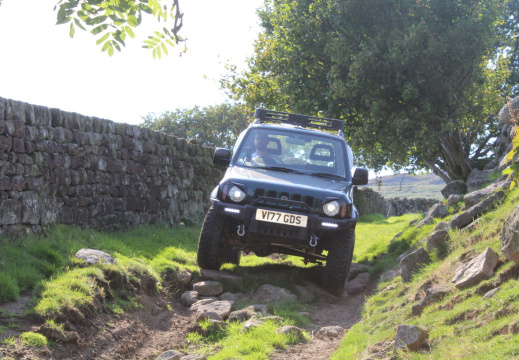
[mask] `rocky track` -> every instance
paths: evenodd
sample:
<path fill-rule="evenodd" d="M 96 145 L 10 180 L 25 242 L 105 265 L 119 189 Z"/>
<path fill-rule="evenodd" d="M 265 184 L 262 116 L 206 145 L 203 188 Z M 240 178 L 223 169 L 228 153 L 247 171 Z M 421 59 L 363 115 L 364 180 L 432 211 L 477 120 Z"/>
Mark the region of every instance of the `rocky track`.
<path fill-rule="evenodd" d="M 185 340 L 188 333 L 196 330 L 196 322 L 205 310 L 192 310 L 200 308 L 187 303 L 187 295 L 178 300 L 178 295 L 150 294 L 143 293 L 139 295 L 142 306 L 139 310 L 117 316 L 110 313 L 100 304 L 95 305 L 83 320 L 66 323 L 67 330 L 65 334 L 55 335 L 42 327 L 43 320 L 31 315 L 25 315 L 30 306 L 30 294 L 26 294 L 16 302 L 2 305 L 0 313 L 0 326 L 4 330 L 0 335 L 0 340 L 17 336 L 26 331 L 34 331 L 43 333 L 52 340 L 57 340 L 49 347 L 42 349 L 4 344 L 0 345 L 0 358 L 5 359 L 116 359 L 155 360 L 166 352 L 176 353 L 177 357 L 184 360 L 203 359 L 195 354 L 202 344 L 188 344 Z M 307 313 L 311 323 L 305 330 L 312 335 L 312 339 L 273 353 L 270 359 L 328 359 L 338 346 L 346 331 L 360 320 L 362 307 L 365 297 L 370 291 L 368 286 L 352 295 L 337 297 L 329 294 L 313 283 L 308 282 L 301 288 L 306 294 L 320 300 L 311 302 Z M 208 283 L 218 282 L 213 273 Z M 322 328 L 333 329 L 323 333 Z M 268 292 L 267 296 L 279 296 Z M 194 294 L 192 290 L 185 293 Z"/>

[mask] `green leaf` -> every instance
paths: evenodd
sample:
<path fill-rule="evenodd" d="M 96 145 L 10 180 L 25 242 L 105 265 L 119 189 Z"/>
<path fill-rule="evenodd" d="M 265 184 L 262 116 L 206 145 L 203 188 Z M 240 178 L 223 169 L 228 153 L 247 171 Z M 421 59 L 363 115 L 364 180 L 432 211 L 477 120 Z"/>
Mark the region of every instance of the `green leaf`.
<path fill-rule="evenodd" d="M 137 18 L 136 17 L 132 15 L 133 16 L 129 16 L 127 20 L 128 25 L 132 26 L 130 27 L 134 27 L 138 26 L 139 22 Z"/>
<path fill-rule="evenodd" d="M 70 25 L 69 35 L 72 39 L 74 37 L 75 31 L 74 24 L 72 21 Z"/>
<path fill-rule="evenodd" d="M 108 28 L 108 24 L 104 24 L 100 25 L 91 30 L 91 33 L 95 35 L 100 33 Z"/>
<path fill-rule="evenodd" d="M 149 6 L 143 4 L 139 4 L 140 9 L 145 12 L 149 14 L 152 14 L 152 11 Z"/>
<path fill-rule="evenodd" d="M 144 40 L 144 44 L 145 42 L 150 48 L 155 47 L 156 43 L 152 41 L 148 40 Z"/>
<path fill-rule="evenodd" d="M 124 47 L 125 45 L 124 41 L 120 34 L 115 34 L 117 35 L 113 35 L 114 39 L 118 42 L 122 44 Z M 118 45 L 114 45 L 117 47 L 120 46 L 116 43 L 113 43 Z M 119 48 L 118 50 L 120 51 Z"/>
<path fill-rule="evenodd" d="M 103 23 L 109 17 L 102 15 L 104 16 L 99 16 L 92 18 L 88 21 L 84 21 L 88 24 L 86 25 L 94 25 Z"/>
<path fill-rule="evenodd" d="M 71 20 L 69 16 L 71 14 L 70 10 L 66 10 L 64 7 L 60 7 L 59 11 L 58 9 L 57 20 L 57 24 L 62 24 L 66 23 Z"/>
<path fill-rule="evenodd" d="M 74 19 L 74 22 L 76 25 L 77 26 L 83 30 L 86 31 L 86 29 L 81 23 L 78 19 Z"/>
<path fill-rule="evenodd" d="M 135 35 L 133 31 L 130 26 L 125 26 L 124 29 L 129 36 L 133 39 L 135 39 Z"/>
<path fill-rule="evenodd" d="M 165 36 L 161 33 L 157 31 L 153 32 L 156 34 L 159 39 L 163 39 L 164 37 Z"/>
<path fill-rule="evenodd" d="M 509 163 L 513 158 L 515 154 L 515 149 L 511 150 L 511 151 L 507 153 L 506 158 L 505 156 L 506 163 Z"/>
<path fill-rule="evenodd" d="M 161 49 L 160 47 L 156 47 L 157 54 L 159 59 L 161 59 Z"/>
<path fill-rule="evenodd" d="M 108 54 L 110 57 L 113 56 L 114 52 L 114 50 L 113 46 L 110 46 L 108 49 Z"/>
<path fill-rule="evenodd" d="M 79 1 L 72 1 L 72 0 L 68 2 L 61 5 L 62 9 L 63 8 L 69 9 L 74 8 L 78 5 Z"/>
<path fill-rule="evenodd" d="M 113 14 L 108 17 L 118 25 L 125 23 L 125 20 L 118 17 L 114 14 Z"/>
<path fill-rule="evenodd" d="M 112 40 L 111 42 L 111 40 L 107 41 L 106 41 L 102 48 L 102 51 L 106 51 L 111 45 Z"/>
<path fill-rule="evenodd" d="M 153 51 L 153 59 L 156 59 L 157 53 L 157 48 L 154 48 Z"/>
<path fill-rule="evenodd" d="M 166 45 L 163 41 L 161 44 L 160 43 L 163 52 L 167 55 L 169 55 Z"/>
<path fill-rule="evenodd" d="M 106 33 L 105 35 L 96 41 L 96 44 L 99 45 L 105 41 L 106 40 L 107 40 L 110 35 L 110 33 Z"/>

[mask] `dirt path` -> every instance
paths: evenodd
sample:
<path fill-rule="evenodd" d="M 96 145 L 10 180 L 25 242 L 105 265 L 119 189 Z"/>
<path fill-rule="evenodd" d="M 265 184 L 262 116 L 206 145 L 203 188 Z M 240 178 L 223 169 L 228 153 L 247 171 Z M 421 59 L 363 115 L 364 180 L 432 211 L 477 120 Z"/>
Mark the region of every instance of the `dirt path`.
<path fill-rule="evenodd" d="M 194 314 L 172 298 L 165 298 L 161 295 L 157 296 L 149 296 L 144 294 L 140 297 L 144 307 L 134 313 L 117 316 L 104 312 L 88 315 L 82 323 L 70 325 L 73 331 L 69 342 L 63 341 L 56 342 L 46 349 L 40 350 L 28 347 L 0 345 L 0 358 L 25 359 L 41 360 L 46 359 L 85 359 L 98 360 L 119 359 L 154 360 L 163 352 L 174 349 L 190 352 L 189 345 L 184 341 L 194 322 Z M 320 296 L 321 300 L 309 308 L 312 325 L 306 330 L 312 333 L 312 340 L 307 343 L 298 344 L 272 354 L 270 359 L 328 359 L 340 343 L 340 339 L 319 339 L 313 336 L 321 327 L 337 325 L 348 329 L 360 320 L 361 310 L 366 294 L 337 298 Z M 30 305 L 30 294 L 25 294 L 18 302 L 0 305 L 0 325 L 3 331 L 0 335 L 0 340 L 13 336 L 16 337 L 24 331 L 37 331 L 42 324 L 41 320 L 33 316 L 24 314 Z"/>
<path fill-rule="evenodd" d="M 311 307 L 309 311 L 311 315 L 312 327 L 308 329 L 312 334 L 312 340 L 307 343 L 298 344 L 285 350 L 280 350 L 271 355 L 270 359 L 277 360 L 281 360 L 285 359 L 296 360 L 306 359 L 319 360 L 329 359 L 340 343 L 342 336 L 336 339 L 319 339 L 314 336 L 321 327 L 332 326 L 340 326 L 347 330 L 349 329 L 361 319 L 362 306 L 366 297 L 366 293 L 362 293 L 354 296 L 342 297 L 335 303 L 331 303 L 325 299 L 321 300 L 317 305 Z"/>

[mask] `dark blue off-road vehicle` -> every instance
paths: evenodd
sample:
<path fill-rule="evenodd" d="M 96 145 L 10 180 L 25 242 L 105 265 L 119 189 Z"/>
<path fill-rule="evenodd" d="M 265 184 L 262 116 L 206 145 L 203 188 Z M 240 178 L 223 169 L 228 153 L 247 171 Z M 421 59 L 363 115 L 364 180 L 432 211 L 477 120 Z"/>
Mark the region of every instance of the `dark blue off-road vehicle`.
<path fill-rule="evenodd" d="M 343 121 L 261 109 L 257 109 L 255 114 L 256 120 L 238 137 L 233 153 L 226 149 L 215 149 L 214 163 L 228 167 L 223 179 L 211 194 L 211 207 L 206 216 L 200 236 L 197 257 L 200 268 L 217 270 L 225 263 L 239 264 L 241 253 L 251 251 L 260 256 L 278 253 L 300 256 L 306 261 L 315 262 L 326 261 L 323 282 L 323 286 L 332 293 L 339 294 L 343 293 L 352 259 L 358 213 L 353 202 L 352 191 L 353 185 L 365 185 L 368 181 L 368 170 L 357 167 L 352 175 L 353 161 L 352 151 L 343 136 Z"/>

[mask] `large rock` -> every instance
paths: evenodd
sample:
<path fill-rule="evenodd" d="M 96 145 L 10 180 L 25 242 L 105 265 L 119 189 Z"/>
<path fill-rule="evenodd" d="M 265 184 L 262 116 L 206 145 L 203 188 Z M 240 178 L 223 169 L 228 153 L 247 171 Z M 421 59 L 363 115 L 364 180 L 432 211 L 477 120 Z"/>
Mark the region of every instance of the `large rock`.
<path fill-rule="evenodd" d="M 498 181 L 480 190 L 474 191 L 468 194 L 464 198 L 464 202 L 467 209 L 475 205 L 484 199 L 488 197 L 493 193 L 501 189 L 509 189 L 511 184 L 511 180 L 506 180 L 502 181 Z"/>
<path fill-rule="evenodd" d="M 279 333 L 288 335 L 292 335 L 300 339 L 304 339 L 304 335 L 303 330 L 295 326 L 290 325 L 286 325 L 276 330 L 276 333 Z"/>
<path fill-rule="evenodd" d="M 519 110 L 519 97 L 517 97 L 513 99 L 500 110 L 498 115 L 501 122 L 505 124 L 512 125 L 517 125 L 516 121 L 517 113 Z M 516 115 L 513 118 L 512 115 Z"/>
<path fill-rule="evenodd" d="M 237 286 L 243 286 L 243 278 L 239 276 L 231 274 L 226 273 L 221 271 L 205 269 L 201 269 L 200 271 L 202 278 L 207 279 L 205 280 L 221 281 L 230 283 Z"/>
<path fill-rule="evenodd" d="M 459 206 L 458 204 L 463 201 L 463 196 L 458 194 L 451 194 L 447 199 L 448 206 L 457 207 Z"/>
<path fill-rule="evenodd" d="M 181 302 L 184 306 L 189 307 L 196 303 L 198 300 L 199 302 L 199 296 L 198 292 L 194 291 L 185 291 L 181 296 Z"/>
<path fill-rule="evenodd" d="M 457 289 L 463 289 L 474 285 L 491 277 L 494 269 L 497 264 L 499 255 L 490 248 L 487 248 L 484 252 L 465 264 L 459 267 L 456 271 L 452 281 Z"/>
<path fill-rule="evenodd" d="M 234 311 L 229 315 L 229 322 L 236 321 L 242 322 L 248 320 L 252 318 L 257 318 L 265 316 L 268 314 L 267 306 L 262 304 L 252 305 L 246 308 L 240 310 Z"/>
<path fill-rule="evenodd" d="M 460 180 L 456 180 L 448 183 L 441 191 L 442 195 L 446 199 L 451 195 L 462 195 L 466 193 L 467 191 L 467 186 L 464 181 Z"/>
<path fill-rule="evenodd" d="M 426 340 L 428 335 L 426 331 L 414 325 L 399 325 L 396 330 L 395 343 L 395 351 L 402 350 L 402 349 L 406 350 L 415 351 L 419 349 Z"/>
<path fill-rule="evenodd" d="M 76 258 L 81 259 L 85 261 L 90 264 L 102 263 L 105 264 L 115 264 L 116 261 L 111 255 L 101 251 L 93 249 L 80 249 L 75 255 Z"/>
<path fill-rule="evenodd" d="M 337 338 L 343 334 L 343 333 L 347 330 L 340 326 L 329 326 L 321 328 L 316 334 L 315 337 L 321 339 L 333 339 Z"/>
<path fill-rule="evenodd" d="M 214 281 L 201 281 L 203 282 L 198 282 L 194 284 L 193 285 L 193 291 L 197 291 L 200 296 L 217 296 L 223 293 L 223 286 L 221 283 Z"/>
<path fill-rule="evenodd" d="M 449 225 L 451 229 L 459 229 L 463 228 L 469 224 L 481 215 L 490 210 L 495 206 L 495 204 L 503 200 L 505 196 L 504 192 L 500 190 L 487 198 L 481 202 L 473 206 L 467 210 L 453 217 L 450 222 Z"/>
<path fill-rule="evenodd" d="M 426 216 L 426 217 L 437 218 L 443 218 L 447 216 L 448 215 L 448 211 L 446 206 L 442 203 L 437 203 L 432 206 L 428 212 Z"/>
<path fill-rule="evenodd" d="M 472 170 L 468 177 L 466 182 L 467 188 L 467 192 L 469 193 L 480 189 L 483 185 L 488 183 L 489 182 L 489 178 L 495 170 L 486 170 L 472 169 Z"/>
<path fill-rule="evenodd" d="M 353 279 L 346 284 L 345 291 L 350 295 L 355 295 L 360 293 L 364 291 L 368 288 L 370 283 L 369 280 L 369 274 L 367 273 L 362 273 L 358 275 Z"/>
<path fill-rule="evenodd" d="M 413 275 L 423 267 L 431 262 L 431 260 L 427 252 L 423 248 L 419 248 L 406 256 L 400 261 L 400 272 L 403 282 L 407 282 L 411 281 Z"/>
<path fill-rule="evenodd" d="M 185 355 L 175 350 L 174 350 L 168 350 L 157 357 L 156 360 L 179 360 Z"/>
<path fill-rule="evenodd" d="M 277 301 L 285 299 L 288 299 L 296 301 L 297 300 L 297 296 L 291 293 L 289 290 L 271 285 L 267 284 L 257 289 L 253 296 L 253 301 L 258 302 L 263 304 L 269 302 L 273 301 Z"/>
<path fill-rule="evenodd" d="M 201 305 L 196 307 L 196 321 L 199 322 L 206 319 L 210 319 L 222 321 L 226 319 L 230 314 L 233 302 L 229 301 L 213 301 L 213 302 L 206 304 Z M 195 303 L 192 307 L 196 305 Z"/>
<path fill-rule="evenodd" d="M 428 253 L 431 253 L 436 251 L 439 255 L 443 256 L 447 254 L 447 245 L 450 238 L 449 232 L 445 230 L 433 231 L 426 239 L 425 242 L 425 248 Z"/>
<path fill-rule="evenodd" d="M 502 247 L 501 246 L 501 251 L 504 256 L 509 260 L 515 262 L 513 263 L 519 264 L 519 207 L 515 208 L 510 215 L 504 223 L 501 230 L 500 238 Z"/>
<path fill-rule="evenodd" d="M 349 280 L 351 280 L 355 278 L 358 275 L 362 273 L 366 273 L 370 271 L 371 267 L 371 266 L 364 264 L 356 263 L 352 263 L 350 266 L 349 276 Z"/>

